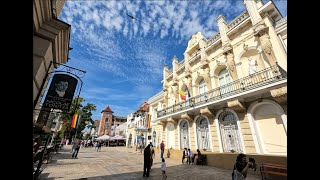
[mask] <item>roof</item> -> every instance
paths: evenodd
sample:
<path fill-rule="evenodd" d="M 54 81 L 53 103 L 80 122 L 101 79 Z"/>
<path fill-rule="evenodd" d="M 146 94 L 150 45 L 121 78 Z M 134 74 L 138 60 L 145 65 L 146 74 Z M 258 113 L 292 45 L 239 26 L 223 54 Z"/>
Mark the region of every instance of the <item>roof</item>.
<path fill-rule="evenodd" d="M 111 107 L 107 106 L 106 109 L 101 112 L 101 113 L 105 112 L 109 112 L 114 113 L 110 108 Z"/>

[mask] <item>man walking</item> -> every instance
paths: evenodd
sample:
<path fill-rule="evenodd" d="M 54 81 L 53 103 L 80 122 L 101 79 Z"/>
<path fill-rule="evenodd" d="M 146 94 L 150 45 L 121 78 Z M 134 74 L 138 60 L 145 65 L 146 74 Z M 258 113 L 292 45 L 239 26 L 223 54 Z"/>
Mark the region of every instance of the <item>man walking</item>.
<path fill-rule="evenodd" d="M 80 147 L 80 140 L 76 139 L 73 144 L 72 151 L 73 149 L 72 158 L 77 158 L 77 155 L 79 151 Z"/>

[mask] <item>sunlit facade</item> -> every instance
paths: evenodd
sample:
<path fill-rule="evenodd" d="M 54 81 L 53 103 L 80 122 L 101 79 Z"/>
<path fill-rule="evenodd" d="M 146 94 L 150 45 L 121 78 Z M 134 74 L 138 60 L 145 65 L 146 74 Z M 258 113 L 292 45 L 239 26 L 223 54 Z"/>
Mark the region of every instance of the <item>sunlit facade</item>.
<path fill-rule="evenodd" d="M 172 69 L 169 70 L 167 65 L 164 66 L 163 75 L 163 90 L 149 99 L 148 103 L 150 104 L 149 113 L 152 117 L 151 129 L 152 140 L 157 146 L 163 140 L 168 148 L 180 150 L 186 147 L 192 150 L 198 149 L 211 152 L 241 152 L 251 154 L 287 155 L 287 17 L 282 17 L 272 0 L 264 4 L 260 1 L 244 0 L 245 11 L 228 24 L 221 14 L 217 19 L 219 32 L 208 40 L 199 32 L 192 36 L 185 51 L 183 60 L 179 60 L 174 56 L 172 60 Z M 181 99 L 179 90 L 186 96 L 186 100 Z"/>

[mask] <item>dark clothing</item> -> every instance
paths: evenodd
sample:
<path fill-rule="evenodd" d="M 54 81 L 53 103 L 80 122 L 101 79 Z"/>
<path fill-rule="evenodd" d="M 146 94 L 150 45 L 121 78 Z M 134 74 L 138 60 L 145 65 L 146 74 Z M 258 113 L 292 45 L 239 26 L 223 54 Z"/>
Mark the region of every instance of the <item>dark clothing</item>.
<path fill-rule="evenodd" d="M 77 155 L 79 151 L 80 147 L 79 145 L 78 147 L 76 147 L 73 151 L 72 158 L 77 158 Z"/>
<path fill-rule="evenodd" d="M 73 152 L 72 154 L 72 158 L 77 158 L 77 155 L 79 151 L 80 147 L 80 143 L 77 139 L 73 144 L 72 148 Z"/>
<path fill-rule="evenodd" d="M 151 167 L 150 168 L 151 163 L 150 161 L 151 157 L 150 146 L 148 145 L 144 150 L 144 165 L 143 172 L 144 170 L 143 175 L 144 176 L 150 177 L 149 176 L 150 169 Z"/>
<path fill-rule="evenodd" d="M 184 159 L 187 158 L 187 151 L 184 150 L 183 153 L 182 159 L 182 163 L 184 163 Z"/>
<path fill-rule="evenodd" d="M 236 162 L 234 166 L 233 171 L 237 169 L 241 174 L 242 170 L 246 167 L 246 164 L 243 165 L 242 163 L 238 162 Z M 232 172 L 232 177 L 234 174 L 234 172 Z M 246 178 L 246 175 L 242 174 L 244 175 L 244 178 Z"/>

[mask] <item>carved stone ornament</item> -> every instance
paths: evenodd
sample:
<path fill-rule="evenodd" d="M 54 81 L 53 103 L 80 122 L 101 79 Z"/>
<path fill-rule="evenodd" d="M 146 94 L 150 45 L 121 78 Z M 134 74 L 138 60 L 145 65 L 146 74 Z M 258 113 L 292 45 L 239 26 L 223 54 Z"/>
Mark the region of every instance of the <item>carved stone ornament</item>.
<path fill-rule="evenodd" d="M 178 120 L 174 118 L 170 117 L 167 119 L 167 122 L 170 122 L 174 124 L 175 125 L 176 125 Z"/>
<path fill-rule="evenodd" d="M 287 102 L 287 86 L 279 88 L 278 88 L 270 91 L 273 98 L 280 104 L 286 104 Z"/>
<path fill-rule="evenodd" d="M 192 122 L 194 118 L 194 115 L 188 114 L 189 113 L 185 113 L 181 114 L 181 119 L 184 119 L 190 122 Z"/>
<path fill-rule="evenodd" d="M 201 108 L 200 110 L 200 114 L 208 117 L 209 118 L 213 118 L 214 116 L 214 110 L 213 109 L 209 109 L 208 107 L 204 108 Z"/>
<path fill-rule="evenodd" d="M 227 106 L 237 112 L 240 113 L 246 112 L 246 109 L 242 102 L 241 103 L 238 99 L 236 100 L 235 100 L 227 102 Z"/>

